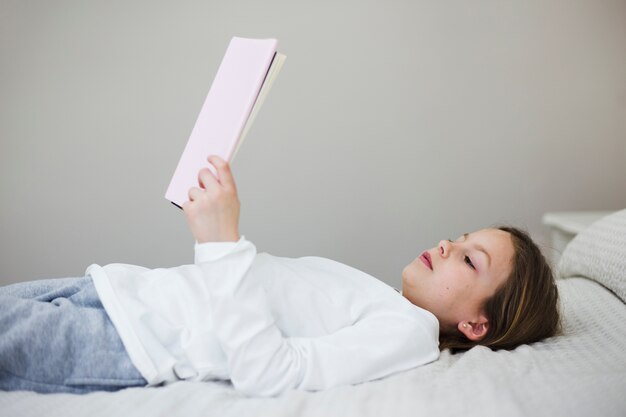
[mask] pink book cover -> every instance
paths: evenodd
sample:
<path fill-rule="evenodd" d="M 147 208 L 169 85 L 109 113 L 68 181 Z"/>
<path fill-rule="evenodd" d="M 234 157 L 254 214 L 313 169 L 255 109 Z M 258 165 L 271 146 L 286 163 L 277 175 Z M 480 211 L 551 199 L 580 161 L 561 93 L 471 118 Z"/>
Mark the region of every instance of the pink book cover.
<path fill-rule="evenodd" d="M 252 39 L 233 37 L 226 51 L 175 171 L 164 197 L 180 208 L 188 199 L 188 192 L 191 187 L 198 186 L 198 172 L 203 167 L 208 167 L 215 175 L 215 171 L 207 160 L 208 155 L 217 155 L 230 162 L 240 137 L 260 91 L 277 49 L 277 39 Z"/>

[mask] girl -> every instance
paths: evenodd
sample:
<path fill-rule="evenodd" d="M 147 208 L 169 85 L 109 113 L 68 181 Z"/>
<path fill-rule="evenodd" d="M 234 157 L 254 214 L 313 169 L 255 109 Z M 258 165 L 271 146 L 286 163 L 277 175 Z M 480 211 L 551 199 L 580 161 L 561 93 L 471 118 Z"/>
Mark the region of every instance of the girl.
<path fill-rule="evenodd" d="M 554 335 L 558 329 L 557 289 L 548 263 L 527 234 L 514 228 L 484 229 L 442 242 L 421 254 L 402 270 L 402 293 L 373 277 L 341 263 L 319 257 L 285 258 L 257 252 L 255 246 L 238 233 L 240 204 L 230 166 L 219 157 L 208 157 L 217 175 L 205 168 L 199 172 L 199 188 L 191 188 L 183 210 L 195 240 L 195 264 L 155 270 L 124 264 L 90 265 L 84 278 L 53 279 L 0 287 L 0 389 L 82 393 L 97 390 L 114 390 L 134 386 L 153 386 L 180 380 L 230 380 L 235 388 L 249 395 L 273 396 L 291 389 L 318 390 L 373 380 L 435 361 L 441 349 L 467 349 L 479 344 L 495 349 L 508 349 Z"/>

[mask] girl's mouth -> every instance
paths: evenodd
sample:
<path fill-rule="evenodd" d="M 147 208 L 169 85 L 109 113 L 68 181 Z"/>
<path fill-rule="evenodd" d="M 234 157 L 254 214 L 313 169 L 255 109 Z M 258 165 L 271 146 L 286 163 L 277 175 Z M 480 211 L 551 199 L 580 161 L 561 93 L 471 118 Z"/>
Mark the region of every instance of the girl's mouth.
<path fill-rule="evenodd" d="M 433 270 L 431 257 L 429 253 L 426 251 L 418 258 L 431 270 Z"/>

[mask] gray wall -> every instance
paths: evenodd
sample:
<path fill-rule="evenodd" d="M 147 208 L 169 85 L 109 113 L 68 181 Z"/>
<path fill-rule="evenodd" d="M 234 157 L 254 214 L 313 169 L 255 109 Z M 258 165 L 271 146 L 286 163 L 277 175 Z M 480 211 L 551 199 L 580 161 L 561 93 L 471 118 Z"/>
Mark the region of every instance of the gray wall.
<path fill-rule="evenodd" d="M 2 195 L 0 250 L 0 283 L 61 276 L 81 276 L 90 263 L 122 262 L 154 267 L 193 262 L 193 240 L 181 213 L 162 197 L 231 36 L 276 38 L 288 59 L 233 166 L 242 204 L 240 231 L 263 251 L 283 256 L 323 255 L 369 272 L 392 285 L 400 285 L 401 270 L 416 254 L 445 238 L 503 221 L 528 228 L 538 241 L 548 244 L 540 215 L 551 210 L 615 210 L 626 206 L 626 1 L 578 1 L 277 1 L 54 1 L 0 0 L 0 191 Z"/>

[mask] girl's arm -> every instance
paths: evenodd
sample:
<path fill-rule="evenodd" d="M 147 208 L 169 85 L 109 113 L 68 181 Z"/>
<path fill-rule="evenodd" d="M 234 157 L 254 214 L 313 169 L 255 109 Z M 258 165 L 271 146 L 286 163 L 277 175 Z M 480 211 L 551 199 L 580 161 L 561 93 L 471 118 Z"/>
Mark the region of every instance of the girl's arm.
<path fill-rule="evenodd" d="M 227 163 L 219 157 L 208 157 L 218 172 L 217 178 L 206 168 L 199 173 L 199 188 L 192 188 L 189 192 L 190 201 L 183 205 L 189 226 L 197 242 L 195 249 L 195 263 L 202 271 L 210 301 L 211 319 L 216 336 L 227 358 L 231 381 L 237 389 L 251 395 L 272 396 L 292 389 L 315 390 L 330 388 L 338 385 L 353 384 L 379 378 L 435 360 L 438 356 L 437 335 L 433 335 L 426 326 L 397 313 L 374 313 L 360 319 L 354 324 L 329 335 L 315 338 L 285 337 L 277 326 L 259 279 L 264 277 L 248 273 L 256 256 L 256 247 L 238 234 L 239 204 L 235 183 Z"/>
<path fill-rule="evenodd" d="M 215 243 L 197 244 L 195 254 L 195 264 L 201 269 L 209 296 L 212 326 L 227 359 L 230 378 L 235 388 L 249 395 L 260 396 L 274 396 L 293 389 L 304 390 L 318 390 L 363 382 L 383 377 L 433 361 L 438 358 L 437 336 L 429 326 L 397 312 L 372 312 L 360 318 L 357 322 L 334 333 L 319 337 L 287 337 L 277 326 L 261 282 L 262 275 L 254 274 L 251 268 L 256 255 L 256 247 L 243 236 L 238 242 L 218 244 L 226 249 L 217 257 L 214 252 Z"/>

